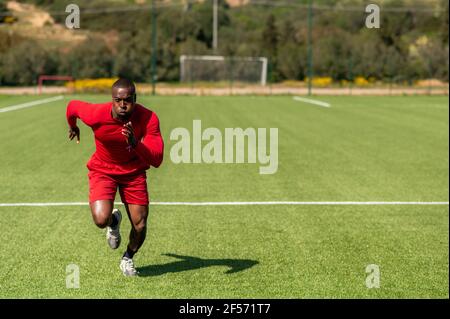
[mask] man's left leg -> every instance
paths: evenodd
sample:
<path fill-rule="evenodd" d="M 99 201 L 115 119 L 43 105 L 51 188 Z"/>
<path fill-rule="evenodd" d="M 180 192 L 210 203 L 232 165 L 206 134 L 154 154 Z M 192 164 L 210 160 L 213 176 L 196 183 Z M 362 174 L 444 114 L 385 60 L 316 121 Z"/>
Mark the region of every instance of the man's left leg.
<path fill-rule="evenodd" d="M 141 173 L 129 176 L 121 176 L 119 183 L 119 191 L 122 201 L 124 204 L 131 223 L 131 230 L 129 238 L 129 242 L 120 264 L 120 267 L 124 275 L 129 276 L 133 276 L 137 275 L 133 262 L 133 257 L 142 245 L 146 236 L 148 209 L 149 200 L 148 195 L 146 179 L 146 172 Z"/>
<path fill-rule="evenodd" d="M 129 243 L 127 247 L 127 251 L 131 254 L 130 258 L 132 258 L 142 245 L 146 237 L 148 210 L 149 212 L 148 205 L 142 206 L 144 205 L 125 204 L 126 210 L 130 220 L 132 226 L 129 237 Z"/>
<path fill-rule="evenodd" d="M 124 275 L 129 276 L 133 276 L 137 275 L 137 271 L 135 269 L 134 264 L 132 259 L 142 245 L 146 238 L 148 210 L 148 205 L 128 204 L 124 203 L 127 213 L 131 223 L 131 229 L 129 237 L 129 241 L 126 252 L 124 254 L 121 262 L 120 267 Z"/>

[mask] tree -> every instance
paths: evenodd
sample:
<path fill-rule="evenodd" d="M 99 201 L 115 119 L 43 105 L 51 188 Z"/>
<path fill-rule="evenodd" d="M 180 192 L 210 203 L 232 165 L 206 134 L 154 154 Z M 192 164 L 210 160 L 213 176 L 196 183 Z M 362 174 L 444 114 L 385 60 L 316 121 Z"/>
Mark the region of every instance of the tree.
<path fill-rule="evenodd" d="M 135 33 L 122 33 L 119 43 L 126 43 L 128 44 L 120 47 L 114 62 L 113 74 L 118 76 L 127 77 L 139 82 L 151 81 L 151 71 L 150 67 L 151 61 L 151 33 L 145 30 Z"/>
<path fill-rule="evenodd" d="M 212 12 L 212 1 L 206 1 L 202 4 L 198 4 L 193 6 L 192 10 L 193 18 L 197 26 L 196 30 L 195 35 L 196 40 L 203 42 L 209 47 L 207 48 L 212 48 L 212 25 L 213 21 Z M 219 0 L 218 20 L 218 27 L 219 29 L 230 24 L 230 19 L 228 15 L 228 6 L 224 0 L 220 1 Z M 219 47 L 220 45 L 220 38 L 219 40 Z"/>
<path fill-rule="evenodd" d="M 441 38 L 443 43 L 448 45 L 449 41 L 449 1 L 447 0 L 442 0 L 442 5 L 444 9 L 444 10 L 441 16 Z"/>
<path fill-rule="evenodd" d="M 25 39 L 12 31 L 12 29 L 9 29 L 9 32 L 4 32 L 0 30 L 0 53 L 8 51 L 8 50 L 24 41 Z"/>
<path fill-rule="evenodd" d="M 413 51 L 412 58 L 415 63 L 416 67 L 422 70 L 421 77 L 424 78 L 439 78 L 448 81 L 449 53 L 448 45 L 442 44 L 440 40 L 424 37 L 422 37 L 416 41 L 415 50 Z"/>
<path fill-rule="evenodd" d="M 8 12 L 5 0 L 0 0 L 0 24 L 1 22 L 2 24 L 6 17 Z"/>
<path fill-rule="evenodd" d="M 306 72 L 307 56 L 306 46 L 301 46 L 295 43 L 291 42 L 286 42 L 279 48 L 278 57 L 278 63 L 277 67 L 279 72 L 280 78 L 285 79 L 301 80 L 306 76 Z"/>
<path fill-rule="evenodd" d="M 282 33 L 281 31 L 280 38 L 282 43 L 288 43 L 290 42 L 295 43 L 296 41 L 296 31 L 292 23 L 289 19 L 286 19 L 283 24 Z"/>
<path fill-rule="evenodd" d="M 90 38 L 84 42 L 71 51 L 71 52 L 62 58 L 62 61 L 59 72 L 65 74 L 70 74 L 77 78 L 88 78 L 111 77 L 113 74 L 113 65 L 114 57 L 111 51 L 103 40 L 98 38 Z"/>
<path fill-rule="evenodd" d="M 44 74 L 55 74 L 57 67 L 57 54 L 45 50 L 38 44 L 34 42 L 28 41 L 27 42 L 23 42 L 4 53 L 1 60 L 2 80 L 5 84 L 18 85 L 29 85 L 36 84 L 39 75 Z"/>
<path fill-rule="evenodd" d="M 278 45 L 279 33 L 276 24 L 276 20 L 274 15 L 270 14 L 266 22 L 265 28 L 263 29 L 261 43 L 264 54 L 268 56 L 270 61 L 271 69 L 271 77 L 272 81 L 278 81 L 279 75 L 277 69 L 277 61 Z"/>

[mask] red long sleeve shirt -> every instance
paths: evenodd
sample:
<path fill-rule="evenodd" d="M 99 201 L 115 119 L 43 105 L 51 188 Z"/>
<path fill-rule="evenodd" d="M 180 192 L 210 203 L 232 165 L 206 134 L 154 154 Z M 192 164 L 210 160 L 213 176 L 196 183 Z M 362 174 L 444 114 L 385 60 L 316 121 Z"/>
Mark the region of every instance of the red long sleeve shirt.
<path fill-rule="evenodd" d="M 121 132 L 124 123 L 112 117 L 112 102 L 100 104 L 93 104 L 74 100 L 69 102 L 66 114 L 67 120 L 70 127 L 76 126 L 77 118 L 81 119 L 85 124 L 92 128 L 95 137 L 96 151 L 91 157 L 87 164 L 88 170 L 93 170 L 112 175 L 134 174 L 147 170 L 150 166 L 159 167 L 163 159 L 163 151 L 164 145 L 160 130 L 158 117 L 155 113 L 138 104 L 135 105 L 135 108 L 130 118 L 137 143 L 136 148 L 130 148 Z"/>

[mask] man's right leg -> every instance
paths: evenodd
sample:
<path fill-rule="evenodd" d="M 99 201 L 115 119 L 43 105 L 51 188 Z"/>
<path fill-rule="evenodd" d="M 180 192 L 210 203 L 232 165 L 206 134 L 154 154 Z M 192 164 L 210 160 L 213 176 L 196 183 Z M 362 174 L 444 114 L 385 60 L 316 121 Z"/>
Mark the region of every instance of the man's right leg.
<path fill-rule="evenodd" d="M 120 228 L 120 224 L 122 219 L 121 212 L 117 209 L 113 209 L 114 202 L 111 200 L 98 200 L 90 203 L 91 211 L 94 222 L 99 228 L 103 228 L 107 227 L 106 238 L 109 246 L 113 249 L 117 249 L 120 245 L 121 241 Z"/>
<path fill-rule="evenodd" d="M 100 228 L 107 228 L 106 234 L 107 242 L 112 249 L 115 249 L 119 247 L 121 239 L 120 234 L 120 230 L 121 214 L 119 210 L 115 209 L 113 210 L 115 196 L 117 189 L 117 182 L 114 177 L 95 171 L 89 171 L 88 178 L 89 176 L 89 200 L 93 221 Z"/>
<path fill-rule="evenodd" d="M 93 202 L 90 202 L 90 206 L 93 219 L 94 223 L 100 228 L 104 228 L 111 225 L 112 221 L 113 221 L 112 214 L 113 207 L 114 203 L 112 200 L 97 200 Z"/>

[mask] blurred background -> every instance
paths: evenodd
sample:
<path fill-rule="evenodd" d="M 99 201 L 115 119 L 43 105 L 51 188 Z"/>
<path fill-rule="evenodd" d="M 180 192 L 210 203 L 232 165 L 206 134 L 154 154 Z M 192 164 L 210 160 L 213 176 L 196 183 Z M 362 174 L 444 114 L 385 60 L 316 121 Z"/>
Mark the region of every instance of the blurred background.
<path fill-rule="evenodd" d="M 49 77 L 40 79 L 47 86 L 61 86 L 58 90 L 101 91 L 109 88 L 115 77 L 128 77 L 141 84 L 141 91 L 162 94 L 272 94 L 279 93 L 362 94 L 371 88 L 371 94 L 414 93 L 418 92 L 448 94 L 448 0 L 386 0 L 382 1 L 346 0 L 275 0 L 271 1 L 229 0 L 92 0 L 40 0 L 10 1 L 0 0 L 0 86 L 3 93 L 25 92 L 36 93 L 40 75 L 65 76 L 64 81 Z M 380 8 L 380 29 L 366 28 L 366 5 L 376 3 Z M 68 29 L 65 24 L 68 13 L 65 8 L 73 2 L 80 7 L 80 29 Z M 49 87 L 43 92 L 53 92 Z"/>

